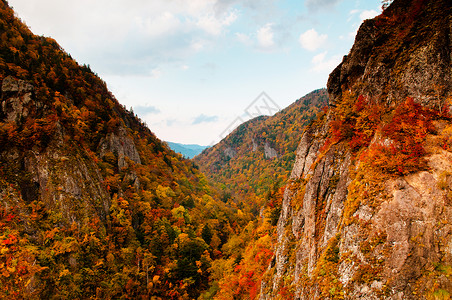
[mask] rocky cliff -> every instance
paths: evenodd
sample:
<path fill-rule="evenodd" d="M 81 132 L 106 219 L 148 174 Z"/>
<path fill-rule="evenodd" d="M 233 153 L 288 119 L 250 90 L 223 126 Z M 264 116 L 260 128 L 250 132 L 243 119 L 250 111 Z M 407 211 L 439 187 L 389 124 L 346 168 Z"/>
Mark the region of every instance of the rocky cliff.
<path fill-rule="evenodd" d="M 450 144 L 451 119 L 449 109 L 452 92 L 451 65 L 452 18 L 450 1 L 395 0 L 381 15 L 362 24 L 351 51 L 331 74 L 327 84 L 331 108 L 304 132 L 299 145 L 290 183 L 286 189 L 277 228 L 278 238 L 275 254 L 261 287 L 261 299 L 448 299 L 452 293 L 452 201 L 452 155 Z"/>

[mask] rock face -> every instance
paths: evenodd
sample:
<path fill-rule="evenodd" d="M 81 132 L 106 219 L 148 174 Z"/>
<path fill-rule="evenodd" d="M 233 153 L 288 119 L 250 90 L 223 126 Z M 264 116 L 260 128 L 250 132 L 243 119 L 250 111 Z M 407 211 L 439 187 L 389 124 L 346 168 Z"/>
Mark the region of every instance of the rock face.
<path fill-rule="evenodd" d="M 55 147 L 41 153 L 29 153 L 23 157 L 24 171 L 33 175 L 29 182 L 22 187 L 22 196 L 27 195 L 26 191 L 29 190 L 30 197 L 24 196 L 26 201 L 40 200 L 47 204 L 49 208 L 62 212 L 64 220 L 79 221 L 92 215 L 99 215 L 104 221 L 109 211 L 110 203 L 110 197 L 101 184 L 103 178 L 96 169 L 96 165 L 92 162 L 88 162 L 82 159 L 77 155 L 55 151 Z M 37 191 L 30 190 L 30 187 L 34 187 Z"/>
<path fill-rule="evenodd" d="M 270 159 L 274 158 L 278 156 L 276 149 L 272 148 L 268 142 L 267 141 L 264 145 L 264 153 L 266 158 Z M 254 145 L 253 146 L 254 148 Z"/>
<path fill-rule="evenodd" d="M 35 201 L 43 201 L 48 208 L 62 213 L 64 220 L 79 222 L 89 216 L 96 215 L 105 220 L 109 212 L 110 202 L 110 195 L 106 190 L 102 183 L 104 179 L 99 172 L 99 168 L 95 162 L 85 157 L 85 153 L 76 147 L 69 147 L 64 139 L 65 130 L 57 120 L 52 134 L 45 148 L 33 146 L 27 151 L 11 144 L 0 151 L 0 158 L 2 162 L 7 162 L 8 167 L 23 175 L 19 179 L 15 179 L 19 184 L 21 197 L 28 203 Z M 21 124 L 28 115 L 41 116 L 46 114 L 44 107 L 34 96 L 35 89 L 33 85 L 25 81 L 8 76 L 2 80 L 2 111 L 5 123 Z M 109 151 L 116 154 L 118 170 L 127 167 L 126 157 L 137 164 L 141 163 L 140 157 L 133 140 L 121 126 L 116 133 L 108 133 L 99 143 L 99 152 L 101 158 Z M 19 207 L 21 203 L 19 194 L 12 195 L 12 199 Z M 7 205 L 8 201 L 2 203 Z"/>
<path fill-rule="evenodd" d="M 7 76 L 2 82 L 1 92 L 2 92 L 1 112 L 5 115 L 7 121 L 16 121 L 22 118 L 26 118 L 29 112 L 33 107 L 31 106 L 39 106 L 40 103 L 30 103 L 32 99 L 32 94 L 34 91 L 34 87 L 29 83 L 23 80 L 17 80 L 10 76 Z"/>
<path fill-rule="evenodd" d="M 232 157 L 233 159 L 236 154 L 236 151 L 230 147 L 227 147 L 224 151 L 224 155 L 229 158 L 231 159 Z"/>
<path fill-rule="evenodd" d="M 109 212 L 111 199 L 103 184 L 105 178 L 100 174 L 98 165 L 93 161 L 85 157 L 86 153 L 77 147 L 69 147 L 64 137 L 68 131 L 57 121 L 53 125 L 45 147 L 38 147 L 31 144 L 27 146 L 32 149 L 26 150 L 11 144 L 0 151 L 0 160 L 7 163 L 10 169 L 14 169 L 23 174 L 20 179 L 12 179 L 19 183 L 20 195 L 12 193 L 10 197 L 11 201 L 3 201 L 4 206 L 15 202 L 17 206 L 21 205 L 20 197 L 27 203 L 34 201 L 42 201 L 49 209 L 62 212 L 62 220 L 79 222 L 88 217 L 94 215 L 98 216 L 105 221 Z M 1 83 L 1 115 L 5 124 L 18 124 L 23 127 L 27 117 L 33 118 L 47 116 L 53 111 L 47 111 L 46 106 L 35 97 L 35 87 L 27 81 L 16 79 L 11 76 L 6 76 Z M 136 164 L 141 164 L 140 156 L 133 140 L 124 127 L 120 126 L 116 131 L 112 132 L 101 138 L 97 150 L 101 158 L 105 158 L 107 153 L 112 153 L 117 161 L 117 169 L 121 170 L 128 167 L 127 159 Z M 130 181 L 134 187 L 139 188 L 140 184 L 136 174 L 128 171 L 124 179 Z"/>
<path fill-rule="evenodd" d="M 141 160 L 132 138 L 128 136 L 125 128 L 121 127 L 118 129 L 118 133 L 109 133 L 106 137 L 102 139 L 99 146 L 99 150 L 101 157 L 104 157 L 107 152 L 112 152 L 118 159 L 118 167 L 121 171 L 121 169 L 127 167 L 126 157 L 138 164 L 141 164 Z"/>
<path fill-rule="evenodd" d="M 424 142 L 426 167 L 422 170 L 404 175 L 380 177 L 372 175 L 347 143 L 328 144 L 332 123 L 337 112 L 334 108 L 342 102 L 347 92 L 362 95 L 371 103 L 377 103 L 385 107 L 388 117 L 392 114 L 392 108 L 409 96 L 424 106 L 437 109 L 448 105 L 447 100 L 451 95 L 451 45 L 452 37 L 451 7 L 449 1 L 395 1 L 381 16 L 364 22 L 358 33 L 352 50 L 331 74 L 328 83 L 328 91 L 333 108 L 304 132 L 299 145 L 290 183 L 285 192 L 277 230 L 278 240 L 273 261 L 262 284 L 260 299 L 272 299 L 290 297 L 297 299 L 421 299 L 452 294 L 451 270 L 452 262 L 452 221 L 451 190 L 452 152 L 444 149 L 435 141 L 443 137 L 451 121 L 435 121 L 435 133 L 427 136 Z M 370 148 L 379 138 L 374 136 Z"/>
<path fill-rule="evenodd" d="M 438 100 L 448 98 L 451 94 L 451 66 L 452 52 L 450 3 L 446 1 L 435 1 L 435 5 L 429 4 L 424 0 L 400 0 L 393 2 L 389 8 L 381 15 L 374 19 L 364 21 L 357 34 L 354 45 L 349 53 L 330 75 L 328 82 L 328 91 L 332 104 L 341 97 L 342 93 L 348 90 L 353 90 L 356 94 L 366 96 L 375 101 L 382 101 L 388 103 L 401 101 L 409 96 L 426 105 L 434 106 L 438 104 Z"/>

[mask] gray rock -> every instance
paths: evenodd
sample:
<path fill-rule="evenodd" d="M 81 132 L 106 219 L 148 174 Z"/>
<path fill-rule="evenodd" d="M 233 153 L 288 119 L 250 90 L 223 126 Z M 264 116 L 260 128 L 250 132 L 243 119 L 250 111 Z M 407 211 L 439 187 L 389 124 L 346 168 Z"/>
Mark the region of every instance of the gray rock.
<path fill-rule="evenodd" d="M 6 120 L 10 122 L 17 121 L 27 117 L 30 111 L 33 107 L 32 98 L 32 94 L 34 90 L 34 86 L 31 84 L 23 80 L 18 80 L 10 76 L 8 76 L 2 80 L 2 97 L 1 110 L 6 116 Z"/>
<path fill-rule="evenodd" d="M 271 159 L 277 157 L 278 155 L 277 151 L 274 148 L 273 149 L 267 141 L 264 145 L 264 152 L 265 158 Z"/>
<path fill-rule="evenodd" d="M 137 150 L 134 142 L 132 138 L 127 135 L 126 129 L 120 127 L 117 133 L 110 133 L 104 138 L 100 141 L 98 150 L 102 158 L 107 152 L 112 152 L 117 156 L 118 160 L 118 168 L 121 169 L 127 167 L 128 165 L 125 159 L 126 157 L 138 164 L 141 164 L 141 159 Z"/>
<path fill-rule="evenodd" d="M 232 159 L 233 158 L 234 158 L 236 154 L 237 154 L 235 150 L 230 147 L 227 147 L 224 151 L 224 153 L 227 157 Z"/>

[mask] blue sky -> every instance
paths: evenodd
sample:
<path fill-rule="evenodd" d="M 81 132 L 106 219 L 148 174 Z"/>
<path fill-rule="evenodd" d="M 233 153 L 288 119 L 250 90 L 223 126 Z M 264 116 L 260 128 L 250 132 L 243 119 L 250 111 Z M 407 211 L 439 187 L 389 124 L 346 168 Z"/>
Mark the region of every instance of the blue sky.
<path fill-rule="evenodd" d="M 54 37 L 80 64 L 87 64 L 105 81 L 120 103 L 133 110 L 150 128 L 161 139 L 180 143 L 209 145 L 220 140 L 224 134 L 249 117 L 245 110 L 264 92 L 279 107 L 284 108 L 311 91 L 325 86 L 329 74 L 348 52 L 353 44 L 355 34 L 361 22 L 380 13 L 381 1 L 375 0 L 188 0 L 9 0 L 19 17 L 37 34 Z"/>

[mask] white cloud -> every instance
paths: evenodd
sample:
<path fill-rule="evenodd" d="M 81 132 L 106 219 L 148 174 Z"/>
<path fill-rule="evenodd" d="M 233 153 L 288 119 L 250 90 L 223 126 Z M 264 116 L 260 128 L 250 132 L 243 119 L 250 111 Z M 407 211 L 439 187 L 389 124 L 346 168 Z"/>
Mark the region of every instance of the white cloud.
<path fill-rule="evenodd" d="M 326 71 L 331 72 L 341 61 L 341 56 L 339 55 L 335 55 L 329 58 L 327 58 L 327 51 L 318 54 L 314 56 L 311 62 L 314 65 L 312 69 L 317 72 L 322 72 Z"/>
<path fill-rule="evenodd" d="M 241 33 L 235 33 L 235 35 L 238 41 L 246 45 L 249 45 L 251 43 L 250 38 L 247 34 Z"/>
<path fill-rule="evenodd" d="M 307 0 L 305 3 L 305 4 L 310 10 L 315 11 L 322 9 L 327 9 L 335 6 L 340 0 Z"/>
<path fill-rule="evenodd" d="M 310 51 L 314 51 L 321 47 L 326 43 L 328 36 L 325 34 L 318 34 L 315 29 L 310 29 L 300 35 L 299 40 L 300 43 L 303 48 Z"/>
<path fill-rule="evenodd" d="M 160 69 L 156 68 L 154 69 L 152 69 L 150 73 L 151 78 L 157 79 L 161 77 L 163 73 Z"/>
<path fill-rule="evenodd" d="M 326 51 L 324 52 L 323 52 L 313 57 L 312 62 L 312 63 L 317 65 L 318 64 L 323 62 L 325 57 L 327 53 L 327 51 Z"/>
<path fill-rule="evenodd" d="M 220 11 L 217 4 L 220 0 L 174 0 L 170 1 L 162 0 L 146 1 L 142 0 L 122 1 L 96 0 L 63 1 L 45 0 L 11 0 L 10 4 L 15 7 L 20 17 L 27 21 L 35 33 L 53 37 L 76 59 L 81 63 L 89 63 L 95 71 L 103 75 L 149 74 L 148 70 L 159 68 L 163 69 L 163 64 L 183 61 L 201 51 L 205 50 L 207 45 L 213 44 L 232 25 L 236 22 L 239 12 L 232 6 L 225 7 Z"/>
<path fill-rule="evenodd" d="M 349 12 L 349 17 L 347 19 L 347 23 L 351 22 L 354 18 L 354 16 L 360 12 L 360 10 L 358 9 L 354 9 Z"/>
<path fill-rule="evenodd" d="M 274 4 L 278 0 L 258 0 L 260 1 L 252 0 L 214 0 L 215 4 L 215 10 L 217 14 L 221 14 L 235 6 L 240 8 L 241 10 L 245 10 L 250 13 L 251 16 L 256 20 L 260 20 L 267 15 L 269 11 L 275 12 L 277 10 Z"/>
<path fill-rule="evenodd" d="M 274 38 L 274 33 L 272 29 L 272 23 L 267 23 L 267 24 L 260 28 L 257 32 L 257 38 L 259 46 L 263 48 L 270 48 L 274 46 L 275 45 Z"/>
<path fill-rule="evenodd" d="M 228 12 L 230 13 L 225 14 L 221 17 L 219 17 L 213 13 L 208 14 L 200 17 L 197 22 L 197 26 L 206 32 L 210 34 L 215 36 L 221 34 L 224 28 L 229 26 L 234 23 L 237 18 L 237 15 L 235 11 Z"/>
<path fill-rule="evenodd" d="M 380 13 L 375 10 L 365 10 L 361 12 L 359 16 L 360 16 L 361 21 L 363 21 L 367 19 L 371 19 L 379 15 L 379 14 Z"/>
<path fill-rule="evenodd" d="M 206 45 L 207 44 L 205 40 L 195 40 L 190 43 L 190 50 L 195 51 L 193 52 L 198 52 L 204 49 Z"/>
<path fill-rule="evenodd" d="M 139 16 L 135 17 L 135 22 L 138 30 L 142 31 L 146 35 L 149 37 L 154 37 L 158 36 L 167 35 L 175 32 L 180 29 L 181 23 L 179 19 L 173 14 L 169 12 L 165 12 L 160 15 L 156 17 L 147 17 Z"/>

